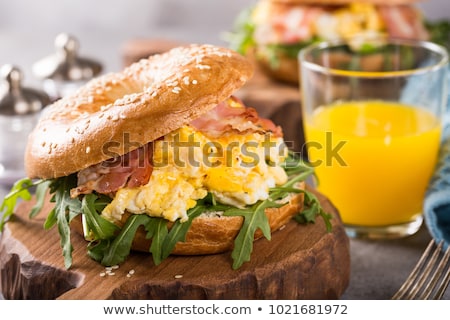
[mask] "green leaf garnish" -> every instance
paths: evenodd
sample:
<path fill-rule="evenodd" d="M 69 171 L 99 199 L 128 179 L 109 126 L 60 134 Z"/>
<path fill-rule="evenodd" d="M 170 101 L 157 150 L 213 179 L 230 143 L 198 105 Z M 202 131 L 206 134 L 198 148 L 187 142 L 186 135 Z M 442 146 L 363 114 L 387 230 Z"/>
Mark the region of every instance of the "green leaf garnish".
<path fill-rule="evenodd" d="M 202 205 L 198 205 L 193 208 L 189 209 L 187 213 L 188 220 L 184 222 L 180 222 L 180 220 L 176 221 L 165 238 L 162 244 L 161 259 L 167 258 L 173 250 L 177 242 L 181 241 L 185 241 L 187 233 L 191 225 L 193 220 L 204 212 L 206 208 Z"/>
<path fill-rule="evenodd" d="M 31 194 L 29 189 L 35 186 L 38 186 L 44 182 L 44 180 L 39 180 L 35 182 L 28 178 L 23 178 L 15 183 L 8 194 L 4 198 L 0 206 L 0 212 L 2 215 L 0 221 L 0 233 L 3 229 L 5 224 L 13 214 L 15 207 L 20 199 L 27 201 L 31 200 Z M 43 203 L 43 199 L 42 191 L 39 191 L 43 188 L 38 188 L 39 194 L 37 197 L 37 203 L 33 208 L 31 213 L 36 214 L 40 206 L 41 208 Z"/>
<path fill-rule="evenodd" d="M 86 239 L 90 240 L 91 239 L 97 240 L 100 239 L 109 239 L 113 237 L 120 229 L 118 226 L 102 217 L 102 216 L 98 214 L 104 208 L 104 203 L 100 202 L 95 202 L 98 198 L 96 194 L 88 194 L 83 197 L 82 204 L 82 210 L 84 217 L 85 228 L 88 234 L 85 234 Z M 101 208 L 100 211 L 97 210 Z"/>
<path fill-rule="evenodd" d="M 450 50 L 450 20 L 442 19 L 441 20 L 431 21 L 425 21 L 425 26 L 427 29 L 430 35 L 430 40 L 447 48 L 447 50 Z"/>
<path fill-rule="evenodd" d="M 233 208 L 225 211 L 223 216 L 241 216 L 245 219 L 235 240 L 235 245 L 231 255 L 233 259 L 233 269 L 237 269 L 245 262 L 250 260 L 250 257 L 253 250 L 253 245 L 255 233 L 259 228 L 261 230 L 266 239 L 271 240 L 271 232 L 269 223 L 264 209 L 283 206 L 282 204 L 278 204 L 270 200 L 266 200 L 264 201 L 260 201 L 253 205 L 245 209 Z"/>
<path fill-rule="evenodd" d="M 152 239 L 151 245 L 149 249 L 150 253 L 152 253 L 152 257 L 155 265 L 159 265 L 162 261 L 162 249 L 164 241 L 168 234 L 168 221 L 162 218 L 151 218 L 145 226 L 147 232 L 146 239 Z"/>
<path fill-rule="evenodd" d="M 106 266 L 110 266 L 118 264 L 124 261 L 129 254 L 131 249 L 132 242 L 135 236 L 137 229 L 142 225 L 144 225 L 152 218 L 147 215 L 143 214 L 136 214 L 129 217 L 117 236 L 111 242 L 102 258 L 101 263 Z"/>
<path fill-rule="evenodd" d="M 56 223 L 60 237 L 60 243 L 63 253 L 65 266 L 68 270 L 72 264 L 72 254 L 73 248 L 70 239 L 71 232 L 70 227 L 71 220 L 82 212 L 82 206 L 81 201 L 77 198 L 70 198 L 70 190 L 76 186 L 76 175 L 72 175 L 54 180 L 49 186 L 51 191 L 54 195 L 50 201 L 55 202 L 55 206 L 51 213 L 48 216 L 44 224 L 45 228 L 50 228 Z"/>
<path fill-rule="evenodd" d="M 48 180 L 40 180 L 38 184 L 37 185 L 35 194 L 36 198 L 36 202 L 31 211 L 29 215 L 30 218 L 34 218 L 36 215 L 40 213 L 44 205 L 45 201 L 45 196 L 52 181 Z"/>
<path fill-rule="evenodd" d="M 230 48 L 244 55 L 253 47 L 255 46 L 255 42 L 253 36 L 255 25 L 252 19 L 253 9 L 255 8 L 251 7 L 243 10 L 237 16 L 233 26 L 233 31 L 229 32 L 224 35 L 225 40 L 229 43 Z"/>

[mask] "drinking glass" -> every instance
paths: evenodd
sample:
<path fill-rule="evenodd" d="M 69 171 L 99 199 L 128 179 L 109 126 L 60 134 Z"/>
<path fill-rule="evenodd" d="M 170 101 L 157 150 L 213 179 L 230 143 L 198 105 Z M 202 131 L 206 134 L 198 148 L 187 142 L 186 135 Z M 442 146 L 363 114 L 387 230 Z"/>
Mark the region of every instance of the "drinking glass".
<path fill-rule="evenodd" d="M 308 160 L 315 169 L 317 180 L 317 189 L 331 200 L 339 211 L 348 235 L 354 237 L 379 238 L 395 238 L 414 234 L 422 224 L 422 206 L 427 185 L 435 167 L 440 144 L 443 117 L 447 98 L 447 73 L 448 55 L 444 48 L 431 42 L 381 38 L 317 43 L 304 49 L 299 54 L 303 119 Z"/>

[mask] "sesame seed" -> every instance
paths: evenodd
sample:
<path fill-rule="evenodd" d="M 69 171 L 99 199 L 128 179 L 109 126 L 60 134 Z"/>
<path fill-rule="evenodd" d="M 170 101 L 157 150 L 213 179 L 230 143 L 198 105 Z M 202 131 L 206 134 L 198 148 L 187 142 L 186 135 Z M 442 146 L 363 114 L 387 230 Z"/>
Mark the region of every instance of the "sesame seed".
<path fill-rule="evenodd" d="M 118 269 L 119 267 L 119 265 L 114 265 L 110 268 L 114 269 Z"/>
<path fill-rule="evenodd" d="M 135 270 L 133 269 L 129 271 L 128 274 L 133 275 L 135 272 Z"/>
<path fill-rule="evenodd" d="M 167 84 L 167 86 L 171 86 L 174 87 L 178 85 L 178 81 L 174 80 L 176 81 L 169 81 L 165 84 Z"/>
<path fill-rule="evenodd" d="M 99 277 L 105 277 L 106 275 L 106 273 L 105 272 L 101 272 L 99 275 L 101 276 Z"/>
<path fill-rule="evenodd" d="M 182 90 L 181 89 L 180 87 L 174 87 L 172 90 L 173 93 L 180 94 L 178 93 Z"/>
<path fill-rule="evenodd" d="M 209 65 L 197 64 L 196 67 L 197 68 L 202 70 L 205 69 L 211 69 L 211 67 Z"/>
<path fill-rule="evenodd" d="M 88 146 L 85 151 L 86 151 L 86 154 L 90 153 L 91 149 L 91 148 L 92 147 Z"/>
<path fill-rule="evenodd" d="M 185 76 L 183 79 L 183 83 L 186 85 L 189 85 L 189 76 Z"/>
<path fill-rule="evenodd" d="M 192 79 L 192 84 L 197 84 L 198 82 L 198 81 L 194 79 L 193 81 Z"/>
<path fill-rule="evenodd" d="M 184 275 L 178 274 L 173 277 L 176 279 L 181 279 L 183 276 Z"/>
<path fill-rule="evenodd" d="M 280 230 L 284 230 L 282 229 L 286 228 L 286 225 L 282 225 L 279 229 Z"/>
<path fill-rule="evenodd" d="M 108 274 L 108 276 L 113 276 L 116 274 L 114 272 L 110 272 L 106 274 Z"/>

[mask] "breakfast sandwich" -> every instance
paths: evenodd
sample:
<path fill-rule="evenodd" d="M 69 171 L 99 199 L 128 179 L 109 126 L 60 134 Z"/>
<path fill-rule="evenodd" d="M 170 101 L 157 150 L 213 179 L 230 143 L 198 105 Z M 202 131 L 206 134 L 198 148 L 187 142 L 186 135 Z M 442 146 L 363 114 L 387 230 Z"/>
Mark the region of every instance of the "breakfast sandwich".
<path fill-rule="evenodd" d="M 393 1 L 379 0 L 260 0 L 252 7 L 243 11 L 237 19 L 235 28 L 229 37 L 230 47 L 239 52 L 252 55 L 265 72 L 275 79 L 295 84 L 299 82 L 297 57 L 300 50 L 313 42 L 336 40 L 347 40 L 357 37 L 361 42 L 382 36 L 393 38 L 425 40 L 430 40 L 430 26 L 427 25 L 421 12 L 415 4 L 416 0 L 397 0 Z"/>
<path fill-rule="evenodd" d="M 17 182 L 0 207 L 4 214 L 0 228 L 13 213 L 15 201 L 19 198 L 30 199 L 30 189 L 35 189 L 36 204 L 29 216 L 35 216 L 49 198 L 54 205 L 45 222 L 45 228 L 57 227 L 67 269 L 72 263 L 71 231 L 79 232 L 88 240 L 88 255 L 106 266 L 120 264 L 134 250 L 151 253 L 156 265 L 170 255 L 198 255 L 232 251 L 233 267 L 237 268 L 250 259 L 254 240 L 263 237 L 270 239 L 271 234 L 292 219 L 302 223 L 312 222 L 320 215 L 330 227 L 330 216 L 322 210 L 317 199 L 305 189 L 305 180 L 313 170 L 289 151 L 283 138 L 282 129 L 271 121 L 260 117 L 254 108 L 248 107 L 233 94 L 253 75 L 252 65 L 247 58 L 229 49 L 208 45 L 192 45 L 175 48 L 166 53 L 141 60 L 118 73 L 107 74 L 91 81 L 73 94 L 64 97 L 45 109 L 36 127 L 29 137 L 25 158 L 27 177 Z"/>

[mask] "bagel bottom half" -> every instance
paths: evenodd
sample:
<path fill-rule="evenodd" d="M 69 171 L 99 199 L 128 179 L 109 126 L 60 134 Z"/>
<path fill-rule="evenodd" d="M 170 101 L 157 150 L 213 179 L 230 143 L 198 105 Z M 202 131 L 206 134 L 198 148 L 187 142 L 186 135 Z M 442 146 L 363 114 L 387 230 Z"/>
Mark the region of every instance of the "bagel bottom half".
<path fill-rule="evenodd" d="M 243 221 L 243 217 L 239 216 L 225 216 L 218 214 L 208 213 L 199 216 L 193 220 L 184 242 L 178 242 L 172 252 L 175 255 L 200 255 L 221 253 L 232 250 L 234 245 L 234 240 L 242 227 Z M 302 210 L 304 197 L 302 192 L 291 197 L 285 205 L 279 208 L 269 208 L 264 210 L 269 222 L 271 232 L 274 232 L 290 221 L 290 219 Z M 133 251 L 149 252 L 151 240 L 146 238 L 146 233 L 142 225 L 137 231 L 132 246 Z M 71 224 L 72 228 L 78 233 L 83 235 L 83 230 L 80 214 L 79 219 L 74 219 Z M 255 234 L 255 241 L 263 236 L 262 231 L 257 230 Z M 306 188 L 304 182 L 295 187 L 302 189 Z M 124 223 L 129 216 L 126 212 L 123 216 L 122 220 Z"/>

